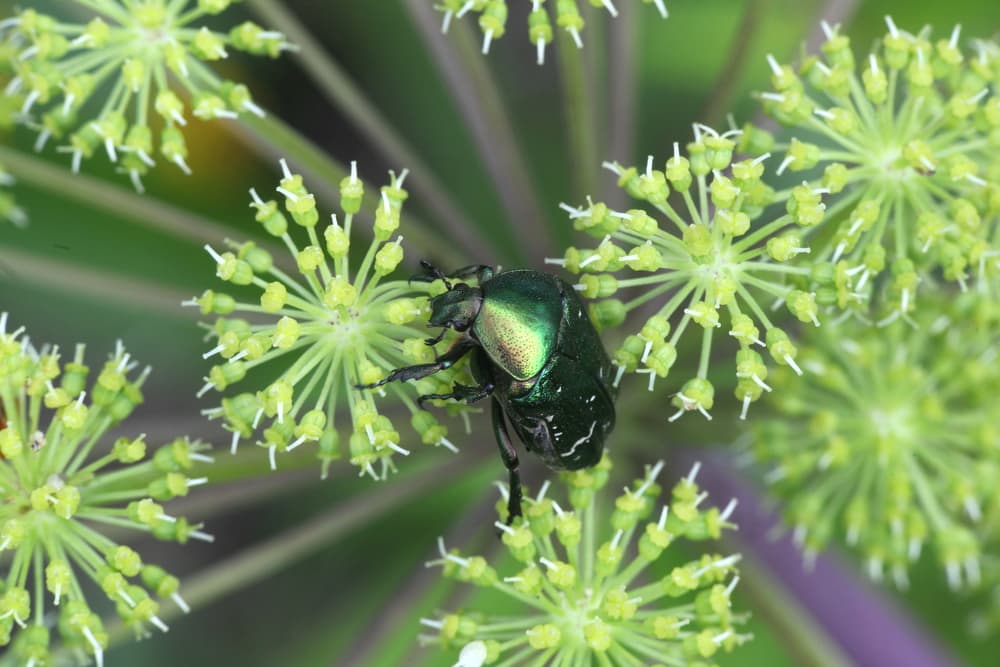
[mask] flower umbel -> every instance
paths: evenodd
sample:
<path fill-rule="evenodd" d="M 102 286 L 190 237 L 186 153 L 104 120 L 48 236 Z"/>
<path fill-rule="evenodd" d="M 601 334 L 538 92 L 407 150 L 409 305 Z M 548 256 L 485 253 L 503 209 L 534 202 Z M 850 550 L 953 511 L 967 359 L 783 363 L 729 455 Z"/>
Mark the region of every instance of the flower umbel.
<path fill-rule="evenodd" d="M 764 347 L 775 362 L 800 372 L 794 346 L 768 313 L 772 303 L 783 304 L 798 320 L 819 326 L 816 295 L 798 288 L 788 279 L 807 277 L 809 269 L 788 265 L 797 254 L 808 253 L 798 230 L 821 223 L 824 217 L 823 189 L 805 185 L 796 188 L 785 210 L 767 214 L 775 192 L 763 182 L 765 156 L 733 163 L 734 133 L 719 134 L 702 126 L 695 126 L 696 138 L 683 156 L 677 143 L 663 170 L 655 170 L 652 155 L 643 170 L 614 163 L 604 165 L 619 176 L 618 185 L 665 217 L 663 224 L 644 210 L 614 211 L 599 202 L 578 209 L 564 205 L 576 228 L 603 240 L 595 249 L 568 248 L 564 258 L 547 260 L 581 276 L 576 288 L 589 298 L 606 299 L 592 304 L 591 317 L 601 326 L 618 326 L 630 312 L 659 303 L 639 332 L 628 337 L 612 358 L 618 367 L 616 386 L 625 372 L 648 373 L 650 391 L 656 377 L 666 377 L 677 358 L 677 346 L 684 335 L 700 329 L 701 347 L 698 373 L 675 394 L 673 402 L 678 409 L 672 420 L 693 409 L 708 417 L 714 402 L 714 388 L 707 375 L 717 329 L 723 328 L 723 314 L 728 314 L 728 335 L 737 340 L 735 397 L 743 403 L 743 412 L 767 390 L 768 365 L 753 346 Z M 638 295 L 626 302 L 608 297 L 630 288 L 638 288 Z M 613 274 L 627 269 L 644 275 L 620 280 Z M 680 201 L 670 202 L 671 190 Z"/>
<path fill-rule="evenodd" d="M 189 489 L 207 480 L 188 476 L 196 461 L 210 461 L 202 445 L 182 438 L 161 447 L 149 458 L 143 435 L 103 444 L 104 433 L 124 420 L 142 400 L 140 388 L 149 370 L 132 377 L 135 365 L 120 344 L 87 392 L 88 367 L 84 365 L 84 347 L 79 345 L 72 360 L 62 365 L 58 348 L 34 349 L 21 329 L 7 333 L 7 314 L 0 314 L 0 554 L 9 555 L 0 582 L 0 647 L 9 644 L 17 665 L 49 665 L 52 627 L 67 647 L 94 657 L 101 666 L 108 637 L 85 592 L 88 586 L 102 590 L 124 623 L 143 635 L 151 625 L 165 632 L 168 628 L 158 616 L 161 599 L 170 598 L 185 611 L 189 609 L 178 593 L 178 580 L 160 567 L 144 562 L 138 553 L 108 537 L 102 528 L 115 527 L 150 533 L 159 539 L 184 543 L 191 539 L 212 539 L 182 517 L 171 517 L 160 503 L 187 494 Z"/>
<path fill-rule="evenodd" d="M 962 284 L 984 273 L 983 258 L 998 253 L 997 238 L 991 237 L 982 219 L 1000 214 L 1000 95 L 1000 57 L 980 43 L 973 54 L 961 49 L 959 26 L 947 38 L 932 42 L 928 29 L 915 35 L 902 31 L 887 16 L 888 33 L 868 56 L 856 61 L 847 37 L 823 23 L 827 36 L 820 55 L 807 57 L 797 71 L 768 56 L 774 90 L 761 94 L 766 112 L 790 128 L 790 140 L 764 149 L 784 152 L 778 172 L 801 173 L 832 193 L 827 234 L 809 239 L 814 248 L 810 261 L 830 263 L 830 267 L 816 276 L 822 304 L 864 310 L 874 305 L 884 320 L 913 312 L 921 285 L 942 278 Z M 791 191 L 779 193 L 778 199 L 789 198 Z"/>
<path fill-rule="evenodd" d="M 222 253 L 205 246 L 217 265 L 217 276 L 235 286 L 248 286 L 259 291 L 259 298 L 248 302 L 213 290 L 185 304 L 200 307 L 202 313 L 220 315 L 210 333 L 216 344 L 204 357 L 221 357 L 223 361 L 212 368 L 200 395 L 214 389 L 222 393 L 273 360 L 280 370 L 277 378 L 261 389 L 224 398 L 220 407 L 205 411 L 211 418 L 222 418 L 231 434 L 234 453 L 240 440 L 259 434 L 257 444 L 268 449 L 272 468 L 276 466 L 276 455 L 309 443 L 317 445 L 324 477 L 331 462 L 341 457 L 341 431 L 336 422 L 339 409 L 349 410 L 348 442 L 351 463 L 378 480 L 395 468 L 392 456 L 409 454 L 389 417 L 379 413 L 374 400 L 391 391 L 411 413 L 411 424 L 424 443 L 457 451 L 447 437 L 447 429 L 413 400 L 418 395 L 448 393 L 459 370 L 457 366 L 414 383 L 392 383 L 374 390 L 358 390 L 357 386 L 374 384 L 398 367 L 434 361 L 435 348 L 426 341 L 431 332 L 423 324 L 428 312 L 428 297 L 444 289 L 441 284 L 386 279 L 403 261 L 402 236 L 393 237 L 399 227 L 402 207 L 408 194 L 403 187 L 405 172 L 380 189 L 381 197 L 374 213 L 373 239 L 358 266 L 352 268 L 349 255 L 354 218 L 361 208 L 364 186 L 352 162 L 352 173 L 341 182 L 342 223 L 336 217 L 318 233 L 319 217 L 314 196 L 307 191 L 300 175 L 293 174 L 282 160 L 283 177 L 277 189 L 295 226 L 303 229 L 309 243 L 297 245 L 290 232 L 288 219 L 276 201 L 266 201 L 251 189 L 256 218 L 268 233 L 282 240 L 297 266 L 298 276 L 289 275 L 276 266 L 269 252 L 253 243 L 228 243 L 230 250 Z M 255 323 L 230 314 L 252 315 Z"/>
<path fill-rule="evenodd" d="M 221 13 L 238 0 L 146 0 L 140 3 L 117 0 L 73 1 L 74 9 L 94 15 L 90 22 L 80 23 L 27 9 L 0 23 L 6 43 L 17 48 L 15 75 L 4 92 L 24 99 L 20 110 L 23 122 L 38 128 L 36 148 L 40 150 L 50 138 L 66 142 L 58 150 L 71 154 L 73 170 L 103 147 L 111 161 L 118 163 L 141 191 L 141 177 L 153 165 L 156 152 L 188 174 L 187 148 L 182 131 L 188 112 L 201 119 L 229 118 L 245 112 L 263 115 L 244 85 L 223 80 L 206 64 L 228 57 L 228 48 L 275 58 L 289 46 L 284 37 L 247 21 L 224 34 L 197 24 L 203 18 Z"/>
<path fill-rule="evenodd" d="M 655 481 L 663 463 L 647 469 L 646 474 L 616 499 L 608 530 L 599 534 L 597 494 L 607 482 L 611 464 L 606 456 L 596 468 L 561 475 L 569 494 L 566 508 L 546 496 L 548 482 L 535 498 L 526 498 L 525 516 L 510 526 L 497 522 L 505 546 L 517 569 L 505 577 L 480 556 L 465 556 L 438 540 L 442 559 L 427 564 L 442 567 L 445 576 L 498 592 L 526 605 L 524 612 L 512 617 L 493 617 L 487 612 L 469 611 L 421 621 L 437 632 L 421 639 L 452 650 L 462 647 L 478 659 L 460 665 L 575 665 L 702 664 L 720 651 L 730 651 L 750 637 L 735 629 L 742 619 L 730 610 L 730 597 L 737 583 L 736 566 L 740 556 L 707 555 L 674 568 L 660 580 L 642 583 L 641 574 L 656 563 L 676 538 L 697 541 L 718 538 L 722 530 L 734 527 L 728 522 L 736 501 L 723 510 L 700 508 L 707 495 L 695 484 L 698 466 L 675 485 L 669 505 L 655 506 L 662 491 Z"/>
<path fill-rule="evenodd" d="M 553 21 L 558 29 L 566 30 L 578 48 L 583 46 L 581 35 L 586 23 L 580 11 L 581 0 L 531 0 L 531 7 L 527 23 L 529 40 L 536 48 L 538 65 L 544 64 L 545 49 L 552 41 L 554 36 Z M 482 53 L 488 53 L 493 41 L 505 35 L 508 15 L 508 0 L 442 0 L 434 8 L 443 13 L 442 32 L 447 33 L 453 18 L 462 18 L 468 13 L 479 14 L 478 24 L 483 34 Z M 612 17 L 618 17 L 618 11 L 613 0 L 585 0 L 592 6 L 605 9 Z M 643 4 L 654 4 L 662 17 L 667 19 L 668 13 L 664 0 L 642 0 Z"/>
<path fill-rule="evenodd" d="M 920 312 L 917 329 L 900 320 L 882 329 L 876 337 L 860 322 L 850 320 L 814 333 L 811 346 L 802 350 L 802 364 L 810 373 L 796 381 L 796 392 L 776 392 L 769 401 L 772 412 L 757 421 L 752 450 L 758 460 L 773 467 L 768 478 L 777 493 L 787 499 L 786 517 L 809 558 L 824 547 L 839 529 L 866 557 L 870 576 L 880 579 L 887 565 L 898 586 L 906 586 L 908 565 L 920 556 L 924 542 L 932 541 L 952 587 L 980 580 L 981 531 L 974 529 L 1000 482 L 996 396 L 1000 390 L 996 304 L 968 294 L 949 305 L 944 298 L 933 302 L 940 315 Z M 786 376 L 775 376 L 776 385 L 786 381 Z"/>

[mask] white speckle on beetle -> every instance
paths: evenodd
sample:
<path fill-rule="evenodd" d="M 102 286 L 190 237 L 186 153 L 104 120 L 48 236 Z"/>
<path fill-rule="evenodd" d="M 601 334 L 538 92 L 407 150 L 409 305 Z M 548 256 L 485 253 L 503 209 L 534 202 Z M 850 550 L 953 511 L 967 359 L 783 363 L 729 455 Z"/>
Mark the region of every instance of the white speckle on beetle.
<path fill-rule="evenodd" d="M 592 436 L 598 422 L 597 421 L 593 421 L 588 434 L 582 437 L 575 442 L 572 447 L 569 451 L 561 454 L 562 457 L 568 457 L 572 456 L 577 448 L 582 444 L 588 441 Z"/>

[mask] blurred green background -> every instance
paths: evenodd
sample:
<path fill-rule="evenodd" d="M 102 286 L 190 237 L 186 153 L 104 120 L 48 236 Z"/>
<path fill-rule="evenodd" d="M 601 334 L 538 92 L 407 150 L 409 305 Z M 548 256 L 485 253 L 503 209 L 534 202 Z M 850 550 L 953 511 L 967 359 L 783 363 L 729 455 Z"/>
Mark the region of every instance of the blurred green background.
<path fill-rule="evenodd" d="M 323 484 L 309 457 L 289 457 L 280 472 L 267 474 L 265 455 L 248 447 L 214 481 L 220 482 L 185 501 L 188 514 L 205 520 L 218 541 L 181 548 L 149 542 L 139 549 L 194 581 L 205 602 L 189 617 L 174 619 L 169 636 L 114 647 L 107 659 L 110 665 L 288 665 L 448 665 L 451 661 L 417 648 L 418 617 L 461 604 L 467 592 L 424 570 L 438 534 L 464 535 L 491 550 L 489 481 L 500 475 L 488 429 L 461 438 L 462 460 L 423 451 L 408 460 L 401 477 L 376 490 L 341 465 Z M 0 309 L 28 328 L 33 339 L 66 345 L 87 341 L 92 358 L 101 358 L 120 337 L 136 357 L 154 366 L 145 404 L 126 426 L 162 438 L 187 431 L 225 446 L 226 434 L 197 414 L 212 403 L 193 398 L 208 367 L 195 311 L 181 309 L 178 302 L 218 283 L 202 242 L 261 237 L 247 206 L 247 188 L 271 189 L 278 174 L 274 159 L 250 147 L 237 127 L 193 121 L 187 131 L 193 177 L 164 166 L 145 179 L 149 199 L 132 215 L 121 215 L 68 195 L 63 168 L 20 179 L 15 195 L 32 220 L 26 231 L 0 225 Z M 608 156 L 617 80 L 606 59 L 612 26 L 605 15 L 593 18 L 584 34 L 586 62 L 591 69 L 598 158 L 637 162 L 687 140 L 694 120 L 720 124 L 727 111 L 742 123 L 756 110 L 750 92 L 767 84 L 766 53 L 793 59 L 825 11 L 845 3 L 810 0 L 668 0 L 672 17 L 662 22 L 651 7 L 636 2 L 630 14 L 634 58 L 633 140 Z M 462 209 L 465 223 L 505 265 L 522 263 L 532 253 L 520 246 L 477 147 L 434 59 L 400 0 L 291 1 L 287 4 L 399 135 L 407 140 Z M 543 219 L 531 222 L 552 230 L 561 250 L 571 235 L 559 202 L 581 202 L 574 188 L 556 56 L 539 69 L 522 28 L 522 9 L 512 9 L 509 32 L 481 64 L 500 90 L 503 107 L 496 109 L 512 126 L 518 154 Z M 409 166 L 389 162 L 341 111 L 327 102 L 293 55 L 272 62 L 232 58 L 221 66 L 225 76 L 248 83 L 257 101 L 342 163 L 355 159 L 368 182 L 382 183 L 386 169 Z M 859 50 L 883 34 L 885 13 L 910 30 L 930 23 L 940 35 L 961 22 L 964 35 L 991 37 L 1000 27 L 1000 4 L 992 0 L 913 0 L 861 2 L 845 29 Z M 910 594 L 893 596 L 925 629 L 969 665 L 996 665 L 1000 642 L 969 639 L 964 621 L 973 602 L 948 593 L 936 566 L 925 559 Z M 787 604 L 781 590 L 768 593 L 766 581 L 737 602 L 757 611 L 751 625 L 756 641 L 720 661 L 724 666 L 807 664 L 795 648 L 788 620 L 766 610 Z M 729 436 L 726 425 L 690 423 L 652 434 L 651 441 L 719 442 Z M 200 230 L 153 225 L 141 208 L 166 203 L 217 224 Z M 79 183 L 101 182 L 128 193 L 128 183 L 100 156 L 86 163 Z M 22 129 L 3 138 L 4 144 L 29 153 L 34 136 Z M 422 220 L 436 221 L 432 209 L 416 195 L 406 206 Z M 62 168 L 69 160 L 48 149 L 39 158 Z M 439 234 L 442 253 L 461 253 L 448 234 Z M 609 191 L 614 177 L 603 171 L 595 195 Z M 222 18 L 233 25 L 248 8 L 238 5 Z M 250 580 L 230 594 L 228 578 Z M 59 2 L 17 4 L 58 9 Z M 456 34 L 439 38 L 454 46 Z M 444 464 L 452 475 L 434 474 Z"/>

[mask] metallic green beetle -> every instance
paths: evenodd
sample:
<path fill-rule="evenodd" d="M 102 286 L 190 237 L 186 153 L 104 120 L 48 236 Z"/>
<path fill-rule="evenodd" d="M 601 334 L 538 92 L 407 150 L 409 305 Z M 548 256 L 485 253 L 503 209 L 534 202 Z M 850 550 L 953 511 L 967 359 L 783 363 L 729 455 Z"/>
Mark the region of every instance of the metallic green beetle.
<path fill-rule="evenodd" d="M 552 470 L 577 470 L 600 462 L 604 442 L 616 423 L 611 362 L 574 288 L 553 275 L 526 269 L 497 272 L 490 266 L 474 265 L 446 275 L 428 262 L 421 263 L 426 273 L 414 279 L 443 281 L 449 290 L 431 299 L 429 325 L 442 327 L 441 335 L 426 341 L 433 346 L 451 329 L 464 334 L 433 362 L 396 369 L 380 382 L 364 388 L 372 388 L 393 381 L 418 379 L 447 368 L 471 351 L 471 371 L 479 386 L 455 385 L 451 393 L 420 396 L 421 404 L 428 399 L 455 399 L 472 402 L 491 397 L 493 426 L 502 459 L 509 473 L 508 523 L 521 514 L 521 492 L 518 457 L 507 430 L 508 420 L 527 450 L 536 453 Z M 477 285 L 450 282 L 475 276 Z"/>

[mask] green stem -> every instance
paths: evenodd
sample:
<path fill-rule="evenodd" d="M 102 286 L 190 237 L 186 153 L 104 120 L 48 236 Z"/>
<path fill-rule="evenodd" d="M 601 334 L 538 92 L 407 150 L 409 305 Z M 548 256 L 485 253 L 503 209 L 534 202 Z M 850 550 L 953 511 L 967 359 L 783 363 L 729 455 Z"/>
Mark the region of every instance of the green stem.
<path fill-rule="evenodd" d="M 587 77 L 582 53 L 566 30 L 557 30 L 557 51 L 560 70 L 569 147 L 574 197 L 579 200 L 596 191 L 597 169 L 599 164 L 596 119 L 594 109 L 592 83 Z"/>
<path fill-rule="evenodd" d="M 522 157 L 514 130 L 504 110 L 503 99 L 466 21 L 453 21 L 448 39 L 441 36 L 438 16 L 431 3 L 424 0 L 405 0 L 405 7 L 442 75 L 473 138 L 482 161 L 491 177 L 506 213 L 507 221 L 516 234 L 519 261 L 528 260 L 540 266 L 544 258 L 555 256 L 555 245 L 551 227 L 541 222 L 547 219 L 529 179 L 531 172 Z"/>
<path fill-rule="evenodd" d="M 134 222 L 184 240 L 197 243 L 216 242 L 232 233 L 232 229 L 224 224 L 174 206 L 147 195 L 140 195 L 128 189 L 81 174 L 73 174 L 67 169 L 56 166 L 44 160 L 6 146 L 0 146 L 0 161 L 23 182 L 42 188 L 47 191 L 126 218 Z"/>
<path fill-rule="evenodd" d="M 41 286 L 64 292 L 85 294 L 98 301 L 112 301 L 142 309 L 147 315 L 156 310 L 163 314 L 183 318 L 198 317 L 198 309 L 183 308 L 180 302 L 190 297 L 190 293 L 178 291 L 131 276 L 126 278 L 121 274 L 74 266 L 68 263 L 44 258 L 5 247 L 3 255 L 4 268 L 20 282 L 30 285 L 34 288 Z M 4 279 L 3 284 L 16 284 L 14 280 Z"/>
<path fill-rule="evenodd" d="M 280 31 L 299 48 L 295 56 L 330 104 L 343 112 L 375 146 L 387 162 L 412 169 L 408 182 L 415 193 L 419 194 L 436 217 L 469 256 L 484 259 L 491 256 L 490 249 L 465 221 L 469 219 L 436 179 L 431 168 L 423 162 L 418 153 L 395 131 L 390 123 L 296 16 L 280 3 L 273 0 L 249 0 L 248 5 L 268 25 Z"/>

